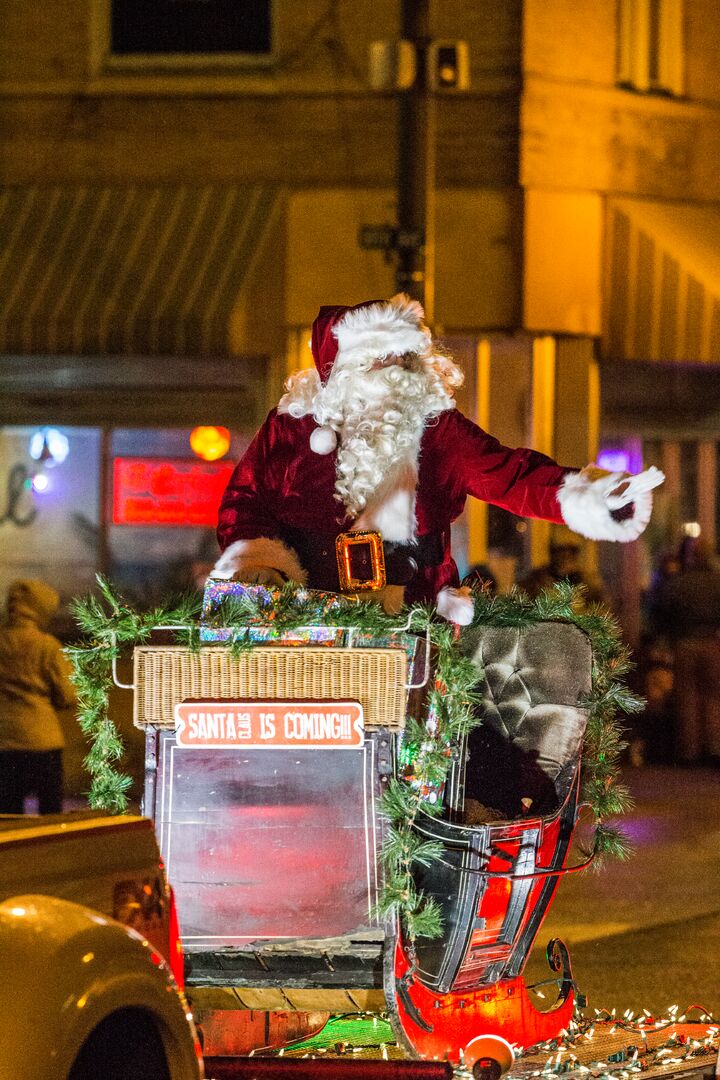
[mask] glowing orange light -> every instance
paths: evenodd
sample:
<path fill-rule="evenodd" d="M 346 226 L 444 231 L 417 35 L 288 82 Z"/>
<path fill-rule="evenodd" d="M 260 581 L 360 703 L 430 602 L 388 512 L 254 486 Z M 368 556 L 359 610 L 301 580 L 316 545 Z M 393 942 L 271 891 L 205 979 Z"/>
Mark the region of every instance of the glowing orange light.
<path fill-rule="evenodd" d="M 214 461 L 223 457 L 230 448 L 231 438 L 229 430 L 225 427 L 207 426 L 200 426 L 193 429 L 190 435 L 190 446 L 194 453 L 203 460 Z"/>

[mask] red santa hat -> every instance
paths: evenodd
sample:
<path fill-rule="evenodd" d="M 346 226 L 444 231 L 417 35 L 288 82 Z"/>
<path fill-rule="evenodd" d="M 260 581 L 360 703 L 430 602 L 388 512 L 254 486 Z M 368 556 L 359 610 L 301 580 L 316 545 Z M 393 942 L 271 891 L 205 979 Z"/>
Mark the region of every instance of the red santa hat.
<path fill-rule="evenodd" d="M 326 382 L 334 366 L 348 361 L 369 362 L 392 355 L 401 355 L 412 352 L 425 353 L 431 342 L 430 333 L 424 323 L 424 312 L 421 304 L 405 294 L 398 294 L 387 301 L 377 300 L 350 307 L 342 306 L 323 306 L 313 324 L 311 344 L 314 361 L 322 382 Z"/>

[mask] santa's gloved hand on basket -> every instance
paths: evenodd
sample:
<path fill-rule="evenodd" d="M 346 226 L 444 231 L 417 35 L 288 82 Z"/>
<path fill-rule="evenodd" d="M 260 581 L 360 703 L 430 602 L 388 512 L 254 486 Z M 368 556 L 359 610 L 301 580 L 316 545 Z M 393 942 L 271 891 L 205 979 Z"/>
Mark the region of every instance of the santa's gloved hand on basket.
<path fill-rule="evenodd" d="M 236 572 L 233 576 L 233 580 L 241 582 L 245 584 L 259 584 L 267 586 L 276 586 L 281 587 L 288 581 L 280 572 L 270 567 L 259 566 L 245 569 L 241 572 Z"/>
<path fill-rule="evenodd" d="M 211 571 L 210 577 L 214 579 L 235 581 L 247 584 L 257 584 L 282 587 L 289 581 L 304 584 L 307 576 L 300 564 L 295 552 L 280 541 L 273 539 L 261 538 L 235 541 L 224 551 Z"/>

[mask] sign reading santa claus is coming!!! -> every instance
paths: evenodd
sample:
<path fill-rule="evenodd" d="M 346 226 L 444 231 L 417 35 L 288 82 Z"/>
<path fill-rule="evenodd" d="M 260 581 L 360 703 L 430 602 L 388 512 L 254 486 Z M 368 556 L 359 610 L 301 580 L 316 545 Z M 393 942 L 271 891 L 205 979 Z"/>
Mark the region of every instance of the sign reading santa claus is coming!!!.
<path fill-rule="evenodd" d="M 358 701 L 309 701 L 303 700 L 261 701 L 254 700 L 211 700 L 185 701 L 175 706 L 175 725 L 177 746 L 225 749 L 230 748 L 361 748 L 364 742 L 363 709 Z"/>

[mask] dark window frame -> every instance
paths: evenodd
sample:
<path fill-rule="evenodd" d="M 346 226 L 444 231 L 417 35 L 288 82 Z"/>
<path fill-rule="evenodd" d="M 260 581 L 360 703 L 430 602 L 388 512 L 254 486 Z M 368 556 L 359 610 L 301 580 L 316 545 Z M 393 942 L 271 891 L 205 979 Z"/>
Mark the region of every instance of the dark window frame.
<path fill-rule="evenodd" d="M 678 98 L 685 95 L 685 55 L 686 43 L 684 20 L 685 0 L 617 0 L 616 19 L 616 86 L 620 89 L 651 95 Z"/>
<path fill-rule="evenodd" d="M 272 0 L 247 0 L 243 5 L 237 0 L 109 0 L 109 54 L 112 61 L 129 62 L 147 59 L 184 64 L 231 61 L 263 63 L 271 59 L 273 49 Z"/>

